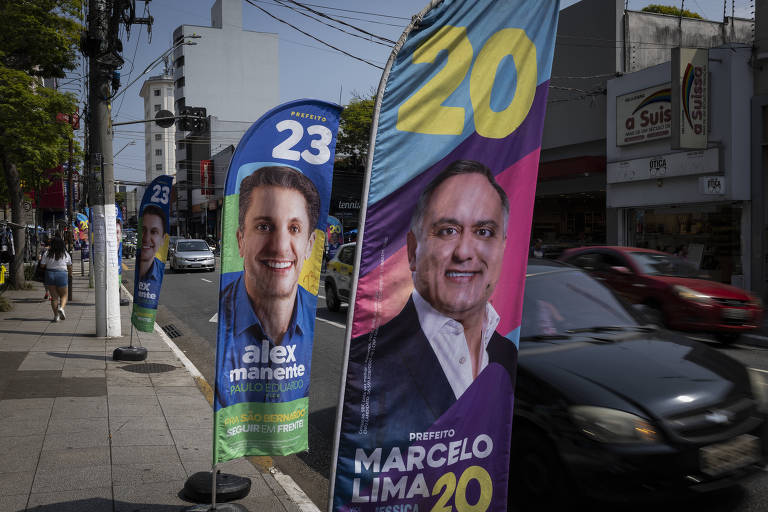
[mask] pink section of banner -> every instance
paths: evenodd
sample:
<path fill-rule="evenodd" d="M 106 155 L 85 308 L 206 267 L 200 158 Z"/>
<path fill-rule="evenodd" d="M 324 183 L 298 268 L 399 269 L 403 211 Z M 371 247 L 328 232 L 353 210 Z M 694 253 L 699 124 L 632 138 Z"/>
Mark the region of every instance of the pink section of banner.
<path fill-rule="evenodd" d="M 502 278 L 490 300 L 501 318 L 497 331 L 504 336 L 518 327 L 521 319 L 522 283 L 518 283 L 517 276 L 525 275 L 537 172 L 540 150 L 536 149 L 495 177 L 508 194 L 510 203 L 507 249 L 504 258 Z M 413 287 L 406 251 L 404 245 L 372 271 L 358 280 L 357 296 L 352 333 L 353 338 L 372 331 L 375 325 L 382 325 L 395 317 L 406 303 Z M 515 276 L 513 281 L 506 283 L 503 276 Z M 520 288 L 510 288 L 519 284 Z"/>
<path fill-rule="evenodd" d="M 496 331 L 505 336 L 518 327 L 521 321 L 524 280 L 518 276 L 525 276 L 528 254 L 529 242 L 540 149 L 536 149 L 521 159 L 512 166 L 496 176 L 497 181 L 507 193 L 510 201 L 510 211 L 507 232 L 507 248 L 504 255 L 502 276 L 490 300 L 501 318 Z M 509 281 L 505 281 L 505 276 L 512 276 Z"/>

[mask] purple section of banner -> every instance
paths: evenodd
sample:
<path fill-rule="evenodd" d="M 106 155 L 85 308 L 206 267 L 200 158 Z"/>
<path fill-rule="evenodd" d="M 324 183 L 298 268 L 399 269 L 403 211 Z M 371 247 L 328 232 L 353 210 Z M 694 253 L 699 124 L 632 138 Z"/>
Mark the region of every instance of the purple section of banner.
<path fill-rule="evenodd" d="M 400 511 L 418 505 L 418 510 L 431 510 L 438 500 L 477 506 L 485 504 L 480 510 L 506 510 L 509 468 L 507 454 L 500 456 L 500 451 L 508 451 L 511 434 L 514 386 L 509 374 L 500 364 L 490 364 L 456 403 L 425 432 L 411 432 L 412 442 L 382 448 L 378 457 L 375 452 L 370 459 L 374 463 L 366 470 L 362 460 L 352 501 L 346 509 L 362 512 L 374 511 L 384 506 L 389 507 L 401 506 Z M 438 482 L 455 482 L 444 488 Z M 433 496 L 433 489 L 441 490 Z"/>
<path fill-rule="evenodd" d="M 508 137 L 501 139 L 489 139 L 474 133 L 443 158 L 427 169 L 407 184 L 383 199 L 368 207 L 359 275 L 364 276 L 377 267 L 381 260 L 388 258 L 405 245 L 405 239 L 412 213 L 419 195 L 426 185 L 450 163 L 470 157 L 488 166 L 495 175 L 499 173 L 539 147 L 544 120 L 549 80 L 538 86 L 531 108 L 524 122 Z"/>

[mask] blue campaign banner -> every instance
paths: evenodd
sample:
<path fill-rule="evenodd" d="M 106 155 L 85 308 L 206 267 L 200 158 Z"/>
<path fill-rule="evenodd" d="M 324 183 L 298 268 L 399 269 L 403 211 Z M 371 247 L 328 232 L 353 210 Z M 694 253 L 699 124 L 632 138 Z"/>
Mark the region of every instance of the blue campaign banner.
<path fill-rule="evenodd" d="M 339 408 L 330 509 L 347 512 L 403 512 L 419 510 L 506 510 L 519 331 L 528 243 L 559 8 L 559 0 L 445 0 L 432 3 L 414 18 L 390 56 L 378 91 L 363 212 L 347 346 L 343 400 Z"/>
<path fill-rule="evenodd" d="M 141 203 L 138 224 L 138 246 L 136 256 L 136 267 L 134 271 L 134 300 L 131 320 L 136 329 L 145 332 L 152 332 L 153 330 L 164 272 L 169 240 L 169 220 L 171 189 L 173 181 L 173 176 L 162 175 L 154 179 L 146 189 Z"/>
<path fill-rule="evenodd" d="M 341 107 L 331 103 L 304 99 L 283 104 L 265 114 L 243 136 L 230 162 L 225 187 L 214 403 L 214 463 L 248 455 L 285 455 L 308 449 L 308 395 L 315 314 L 327 224 L 336 140 Z"/>
<path fill-rule="evenodd" d="M 118 290 L 122 282 L 121 278 L 122 274 L 122 230 L 124 222 L 122 211 L 119 205 L 115 202 L 116 224 L 116 229 L 118 248 L 117 256 L 118 258 Z"/>

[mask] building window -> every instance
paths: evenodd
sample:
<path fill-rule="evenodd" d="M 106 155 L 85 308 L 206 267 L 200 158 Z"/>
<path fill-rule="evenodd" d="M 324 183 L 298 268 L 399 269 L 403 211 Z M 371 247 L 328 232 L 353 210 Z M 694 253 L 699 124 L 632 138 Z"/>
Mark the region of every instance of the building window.
<path fill-rule="evenodd" d="M 161 95 L 161 91 L 158 89 L 154 89 L 153 91 L 153 95 L 155 96 L 159 96 Z"/>
<path fill-rule="evenodd" d="M 175 66 L 176 68 L 180 68 L 184 66 L 184 56 L 182 55 L 175 60 Z"/>
<path fill-rule="evenodd" d="M 178 150 L 182 150 L 186 147 L 185 146 L 184 142 L 178 142 L 177 147 Z"/>
<path fill-rule="evenodd" d="M 159 104 L 155 104 L 154 107 L 154 112 L 156 112 L 160 111 L 161 107 L 161 105 Z"/>
<path fill-rule="evenodd" d="M 162 149 L 155 149 L 155 156 L 162 156 Z"/>
<path fill-rule="evenodd" d="M 162 164 L 156 164 L 156 171 L 162 171 L 163 169 L 163 168 Z"/>
<path fill-rule="evenodd" d="M 177 88 L 180 88 L 185 86 L 185 77 L 181 76 L 178 80 L 176 80 L 175 84 Z"/>
<path fill-rule="evenodd" d="M 154 137 L 155 141 L 161 141 L 162 139 L 162 134 L 155 134 Z"/>

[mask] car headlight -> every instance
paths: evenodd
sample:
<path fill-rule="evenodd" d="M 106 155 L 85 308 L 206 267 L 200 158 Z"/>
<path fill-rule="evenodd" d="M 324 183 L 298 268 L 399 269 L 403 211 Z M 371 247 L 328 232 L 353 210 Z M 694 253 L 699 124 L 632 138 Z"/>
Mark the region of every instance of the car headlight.
<path fill-rule="evenodd" d="M 601 442 L 610 443 L 655 443 L 659 441 L 659 435 L 653 425 L 648 421 L 636 415 L 623 411 L 608 408 L 592 406 L 572 406 L 569 410 L 572 417 L 584 435 Z"/>
<path fill-rule="evenodd" d="M 681 285 L 673 285 L 673 291 L 682 299 L 702 304 L 712 305 L 712 299 L 710 296 Z"/>
<path fill-rule="evenodd" d="M 748 373 L 753 394 L 758 404 L 758 409 L 762 412 L 768 412 L 768 374 L 762 371 L 748 367 Z"/>

